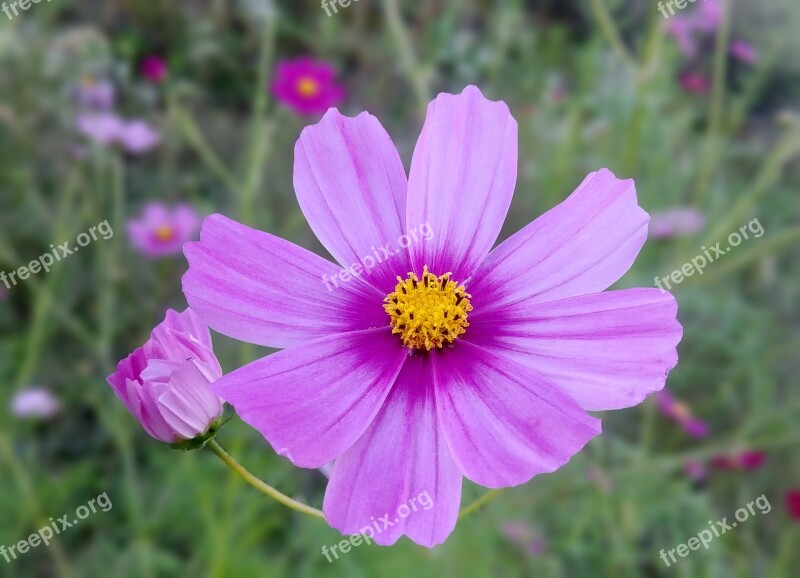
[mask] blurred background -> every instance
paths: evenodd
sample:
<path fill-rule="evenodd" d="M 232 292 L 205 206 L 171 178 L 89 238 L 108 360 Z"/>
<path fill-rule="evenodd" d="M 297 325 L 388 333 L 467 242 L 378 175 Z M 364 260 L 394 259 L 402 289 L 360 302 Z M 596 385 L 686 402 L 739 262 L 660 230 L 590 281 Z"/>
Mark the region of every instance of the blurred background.
<path fill-rule="evenodd" d="M 800 383 L 800 34 L 800 7 L 792 0 L 677 3 L 652 0 L 425 0 L 358 0 L 348 4 L 261 0 L 43 0 L 37 4 L 3 3 L 0 18 L 0 272 L 13 273 L 66 242 L 81 249 L 43 270 L 0 282 L 0 543 L 8 547 L 105 492 L 113 507 L 90 515 L 52 541 L 0 565 L 0 577 L 332 576 L 577 576 L 797 577 L 800 564 Z M 178 452 L 148 437 L 104 382 L 118 361 L 144 342 L 168 308 L 186 308 L 179 281 L 187 266 L 179 245 L 196 237 L 201 218 L 216 211 L 325 255 L 298 209 L 292 186 L 293 146 L 301 130 L 332 104 L 351 116 L 369 110 L 386 126 L 408 168 L 427 102 L 439 91 L 458 92 L 476 83 L 490 99 L 507 101 L 520 128 L 520 174 L 503 239 L 566 197 L 589 172 L 605 166 L 636 181 L 640 204 L 652 215 L 650 238 L 634 267 L 617 286 L 651 286 L 744 226 L 751 234 L 729 253 L 673 287 L 685 333 L 664 393 L 635 408 L 601 415 L 605 431 L 563 469 L 497 495 L 459 525 L 446 543 L 429 551 L 403 539 L 393 547 L 360 546 L 330 564 L 320 550 L 339 541 L 339 533 L 258 494 L 208 451 Z M 319 507 L 327 480 L 319 471 L 294 469 L 256 433 L 234 418 L 217 438 L 246 468 L 293 497 Z M 659 556 L 760 497 L 771 506 L 668 568 Z M 215 350 L 226 372 L 269 352 L 214 335 Z M 291 81 L 298 70 L 316 81 L 310 88 Z M 467 484 L 464 505 L 486 490 Z"/>

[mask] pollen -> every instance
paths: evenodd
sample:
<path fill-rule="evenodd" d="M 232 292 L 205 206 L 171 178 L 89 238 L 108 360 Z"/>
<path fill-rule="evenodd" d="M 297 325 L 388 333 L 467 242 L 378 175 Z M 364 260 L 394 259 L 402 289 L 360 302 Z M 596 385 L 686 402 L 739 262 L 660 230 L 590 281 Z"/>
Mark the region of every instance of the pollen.
<path fill-rule="evenodd" d="M 406 279 L 399 277 L 394 291 L 384 298 L 384 309 L 389 316 L 393 334 L 399 335 L 404 345 L 409 348 L 430 350 L 448 345 L 464 334 L 468 326 L 467 315 L 473 308 L 470 302 L 471 295 L 466 292 L 465 287 L 450 279 L 451 272 L 438 276 L 429 272 L 425 265 L 421 280 L 413 273 L 409 273 Z"/>
<path fill-rule="evenodd" d="M 306 77 L 302 77 L 297 83 L 297 89 L 300 94 L 304 97 L 312 97 L 316 95 L 319 91 L 319 85 L 314 79 Z"/>
<path fill-rule="evenodd" d="M 175 235 L 175 231 L 171 226 L 167 225 L 161 225 L 155 229 L 154 233 L 155 239 L 162 242 L 166 242 L 172 240 Z"/>

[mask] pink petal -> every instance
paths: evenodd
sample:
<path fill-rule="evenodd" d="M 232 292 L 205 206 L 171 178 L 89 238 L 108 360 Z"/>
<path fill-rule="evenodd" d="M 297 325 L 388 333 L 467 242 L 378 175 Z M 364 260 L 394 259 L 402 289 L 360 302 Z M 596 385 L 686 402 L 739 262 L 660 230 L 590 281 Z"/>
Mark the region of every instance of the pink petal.
<path fill-rule="evenodd" d="M 592 438 L 600 432 L 600 421 L 588 415 L 574 400 L 532 369 L 463 340 L 458 346 L 432 356 L 438 418 L 459 470 L 470 480 L 487 487 L 515 486 L 524 483 L 536 474 L 555 471 L 562 466 Z"/>
<path fill-rule="evenodd" d="M 295 147 L 294 184 L 300 206 L 310 225 L 321 242 L 345 269 L 381 255 L 379 248 L 389 244 L 391 249 L 398 248 L 397 253 L 365 271 L 363 277 L 384 293 L 390 292 L 396 283 L 397 274 L 405 276 L 410 270 L 407 250 L 399 248 L 400 237 L 405 233 L 406 176 L 399 156 L 390 138 L 377 119 L 365 112 L 354 118 L 343 117 L 336 109 L 328 111 L 318 124 L 304 129 Z"/>
<path fill-rule="evenodd" d="M 407 351 L 386 328 L 330 336 L 267 356 L 219 379 L 211 388 L 223 399 L 232 404 L 241 418 L 264 435 L 277 452 L 301 467 L 318 468 L 337 458 L 355 443 L 378 413 L 407 356 Z"/>
<path fill-rule="evenodd" d="M 414 152 L 409 178 L 407 218 L 409 230 L 428 223 L 435 234 L 430 241 L 411 245 L 412 263 L 416 272 L 421 272 L 424 264 L 437 275 L 452 272 L 455 279 L 464 282 L 483 260 L 495 242 L 507 213 L 515 185 L 517 172 L 517 125 L 505 103 L 488 101 L 476 87 L 470 85 L 460 95 L 440 94 L 429 106 L 425 123 Z"/>
<path fill-rule="evenodd" d="M 170 378 L 170 386 L 157 400 L 160 411 L 168 425 L 185 439 L 191 439 L 204 433 L 208 429 L 209 425 L 221 416 L 223 411 L 223 406 L 221 402 L 208 386 L 208 382 L 203 374 L 193 362 L 186 362 L 183 366 L 172 374 Z"/>
<path fill-rule="evenodd" d="M 373 532 L 365 531 L 380 545 L 391 545 L 404 534 L 417 543 L 429 547 L 442 543 L 454 529 L 459 510 L 462 476 L 455 464 L 437 422 L 431 366 L 425 355 L 414 355 L 409 357 L 381 411 L 358 442 L 337 460 L 325 495 L 324 512 L 329 524 L 346 534 L 356 534 L 371 526 Z"/>
<path fill-rule="evenodd" d="M 648 395 L 663 388 L 668 371 L 678 362 L 676 347 L 682 336 L 682 328 L 676 319 L 677 305 L 672 295 L 653 288 L 624 290 L 582 296 L 546 303 L 527 301 L 503 307 L 490 313 L 475 310 L 470 317 L 470 326 L 465 337 L 474 343 L 502 354 L 530 367 L 571 396 L 585 410 L 607 410 L 628 407 L 638 404 Z"/>
<path fill-rule="evenodd" d="M 386 315 L 381 306 L 382 295 L 362 283 L 355 281 L 336 287 L 328 280 L 339 272 L 339 268 L 318 256 L 291 243 L 266 233 L 254 230 L 220 215 L 211 215 L 204 221 L 200 242 L 186 244 L 184 250 L 190 266 L 183 279 L 183 289 L 192 309 L 214 330 L 239 340 L 274 347 L 286 347 L 328 335 L 386 325 Z"/>
<path fill-rule="evenodd" d="M 605 169 L 589 175 L 569 198 L 537 219 L 505 241 L 490 254 L 467 288 L 472 295 L 475 311 L 488 311 L 521 301 L 544 302 L 603 291 L 616 281 L 630 268 L 647 237 L 648 215 L 638 206 L 633 180 L 618 180 L 609 170 Z"/>

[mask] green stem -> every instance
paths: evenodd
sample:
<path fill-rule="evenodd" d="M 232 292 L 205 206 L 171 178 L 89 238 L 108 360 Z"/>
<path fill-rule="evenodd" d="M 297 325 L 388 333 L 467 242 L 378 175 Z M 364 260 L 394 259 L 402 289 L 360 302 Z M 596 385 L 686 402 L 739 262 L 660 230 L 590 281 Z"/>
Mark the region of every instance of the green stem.
<path fill-rule="evenodd" d="M 397 0 L 384 0 L 384 10 L 388 28 L 393 37 L 398 49 L 401 64 L 412 85 L 421 112 L 424 116 L 430 97 L 428 74 L 420 68 L 416 59 L 408 32 L 402 20 Z"/>
<path fill-rule="evenodd" d="M 591 0 L 590 5 L 596 19 L 602 31 L 613 48 L 624 62 L 633 67 L 637 66 L 636 60 L 624 44 L 618 31 L 603 1 L 604 0 Z"/>
<path fill-rule="evenodd" d="M 220 446 L 215 440 L 211 440 L 207 446 L 214 453 L 233 471 L 245 480 L 249 484 L 262 493 L 272 498 L 286 506 L 297 511 L 320 519 L 325 520 L 325 516 L 321 510 L 312 507 L 293 499 L 274 488 L 258 478 L 248 471 Z"/>
<path fill-rule="evenodd" d="M 461 519 L 468 516 L 495 498 L 502 490 L 500 489 L 491 489 L 473 502 L 461 509 L 458 518 Z"/>
<path fill-rule="evenodd" d="M 701 204 L 707 194 L 719 156 L 719 147 L 722 129 L 725 100 L 726 66 L 728 55 L 728 41 L 730 34 L 730 14 L 731 2 L 724 2 L 725 7 L 722 25 L 716 39 L 715 51 L 713 67 L 713 81 L 711 97 L 709 105 L 709 121 L 703 155 L 694 192 L 695 204 Z"/>

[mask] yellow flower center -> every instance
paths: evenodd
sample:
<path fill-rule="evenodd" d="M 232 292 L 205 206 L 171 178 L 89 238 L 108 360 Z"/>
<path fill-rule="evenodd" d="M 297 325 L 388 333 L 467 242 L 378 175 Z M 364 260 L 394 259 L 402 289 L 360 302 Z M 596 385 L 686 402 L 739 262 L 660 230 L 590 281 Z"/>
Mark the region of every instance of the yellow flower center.
<path fill-rule="evenodd" d="M 304 77 L 299 80 L 297 84 L 297 89 L 300 94 L 305 97 L 312 97 L 316 95 L 319 91 L 319 86 L 317 82 L 312 78 Z"/>
<path fill-rule="evenodd" d="M 157 240 L 164 242 L 169 241 L 174 237 L 174 230 L 171 226 L 167 225 L 161 225 L 155 229 L 154 234 Z"/>
<path fill-rule="evenodd" d="M 473 308 L 470 302 L 471 295 L 466 292 L 464 286 L 450 279 L 451 272 L 438 276 L 429 272 L 425 265 L 421 280 L 413 273 L 409 273 L 405 280 L 398 276 L 398 282 L 394 291 L 384 298 L 384 308 L 389 316 L 393 334 L 398 334 L 405 346 L 411 349 L 424 349 L 429 351 L 434 348 L 440 348 L 451 343 L 466 331 L 468 314 Z"/>

